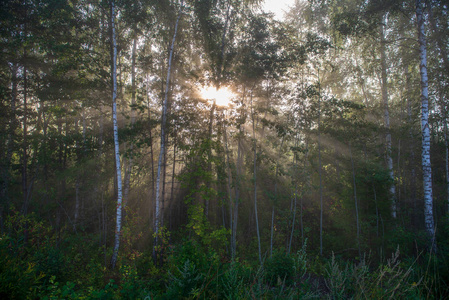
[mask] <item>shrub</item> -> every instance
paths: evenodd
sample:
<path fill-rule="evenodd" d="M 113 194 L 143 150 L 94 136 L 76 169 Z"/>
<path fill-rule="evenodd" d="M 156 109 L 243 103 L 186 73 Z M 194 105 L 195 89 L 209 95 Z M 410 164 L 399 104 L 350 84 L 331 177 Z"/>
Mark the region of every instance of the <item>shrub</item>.
<path fill-rule="evenodd" d="M 186 260 L 181 268 L 177 268 L 177 272 L 175 274 L 169 273 L 169 282 L 167 288 L 166 296 L 169 297 L 166 299 L 181 299 L 192 295 L 196 295 L 201 289 L 202 284 L 204 280 L 204 276 L 196 267 L 190 260 Z"/>
<path fill-rule="evenodd" d="M 31 261 L 27 261 L 15 256 L 10 253 L 11 239 L 6 236 L 2 236 L 0 239 L 0 299 L 26 299 L 32 296 L 41 282 L 44 274 L 37 272 L 35 263 Z"/>
<path fill-rule="evenodd" d="M 293 258 L 288 254 L 283 251 L 276 251 L 267 261 L 265 264 L 265 275 L 267 280 L 270 285 L 273 285 L 277 283 L 284 283 L 288 285 L 292 283 L 295 272 L 295 262 Z"/>

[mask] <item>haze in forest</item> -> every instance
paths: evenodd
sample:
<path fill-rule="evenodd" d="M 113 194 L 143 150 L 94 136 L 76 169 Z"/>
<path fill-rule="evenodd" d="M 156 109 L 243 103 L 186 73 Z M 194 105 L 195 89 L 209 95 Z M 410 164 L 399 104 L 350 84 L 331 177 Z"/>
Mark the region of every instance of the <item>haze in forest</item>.
<path fill-rule="evenodd" d="M 448 134 L 449 60 L 449 17 L 447 5 L 441 1 L 403 0 L 254 1 L 250 0 L 5 0 L 0 6 L 0 263 L 0 299 L 360 299 L 444 299 L 449 297 L 449 138 Z"/>
<path fill-rule="evenodd" d="M 262 6 L 265 11 L 274 13 L 277 20 L 281 21 L 284 17 L 285 12 L 287 12 L 291 6 L 293 6 L 295 2 L 295 0 L 265 0 Z"/>

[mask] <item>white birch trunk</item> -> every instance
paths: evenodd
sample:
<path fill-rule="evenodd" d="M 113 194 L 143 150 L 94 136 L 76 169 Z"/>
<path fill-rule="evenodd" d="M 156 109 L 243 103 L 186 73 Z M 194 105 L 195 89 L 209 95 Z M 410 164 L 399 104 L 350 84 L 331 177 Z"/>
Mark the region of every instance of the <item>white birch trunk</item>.
<path fill-rule="evenodd" d="M 116 268 L 115 267 L 117 260 L 118 253 L 120 241 L 121 228 L 122 214 L 122 183 L 121 172 L 120 157 L 118 135 L 117 107 L 116 99 L 117 97 L 117 67 L 116 63 L 117 59 L 117 49 L 115 31 L 115 6 L 113 0 L 111 2 L 111 16 L 112 38 L 112 55 L 112 76 L 113 90 L 112 94 L 113 108 L 112 112 L 113 116 L 114 145 L 115 155 L 116 170 L 117 182 L 117 208 L 115 237 L 113 255 L 111 261 L 112 268 Z"/>
<path fill-rule="evenodd" d="M 418 26 L 419 55 L 420 59 L 421 91 L 421 118 L 422 140 L 422 158 L 423 180 L 424 204 L 425 228 L 431 240 L 431 249 L 436 250 L 435 241 L 435 230 L 433 214 L 433 200 L 432 179 L 432 175 L 430 155 L 430 131 L 428 119 L 429 117 L 428 88 L 427 65 L 426 41 L 424 24 L 423 7 L 421 0 L 416 0 L 416 14 Z"/>

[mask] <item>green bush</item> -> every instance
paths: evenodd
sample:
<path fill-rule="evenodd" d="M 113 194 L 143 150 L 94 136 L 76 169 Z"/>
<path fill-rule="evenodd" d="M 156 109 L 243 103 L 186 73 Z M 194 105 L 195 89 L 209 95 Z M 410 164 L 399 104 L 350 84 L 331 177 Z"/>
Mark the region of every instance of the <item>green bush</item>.
<path fill-rule="evenodd" d="M 220 299 L 226 299 L 230 300 L 235 299 L 241 299 L 244 292 L 245 282 L 248 278 L 245 278 L 245 270 L 243 269 L 243 265 L 235 262 L 230 263 L 232 264 L 226 265 L 225 270 L 223 270 L 223 274 L 217 279 L 219 279 L 217 288 Z"/>
<path fill-rule="evenodd" d="M 45 274 L 48 279 L 53 276 L 58 281 L 63 280 L 64 274 L 64 269 L 67 264 L 60 250 L 54 247 L 49 247 L 37 252 L 36 253 L 34 258 L 37 264 L 37 272 Z"/>
<path fill-rule="evenodd" d="M 0 237 L 0 298 L 5 299 L 21 299 L 34 298 L 39 286 L 43 283 L 45 276 L 44 270 L 40 269 L 40 261 L 36 259 L 35 254 L 44 252 L 54 247 L 54 238 L 49 227 L 44 225 L 43 221 L 38 221 L 34 214 L 25 216 L 11 208 L 11 213 L 5 218 L 4 229 L 5 234 Z"/>
<path fill-rule="evenodd" d="M 412 265 L 407 268 L 403 267 L 399 259 L 399 250 L 397 250 L 387 262 L 378 266 L 376 270 L 370 270 L 369 265 L 363 260 L 357 263 L 350 263 L 340 262 L 336 260 L 335 256 L 329 261 L 326 268 L 327 278 L 326 283 L 330 291 L 330 296 L 335 299 L 359 298 L 378 299 L 392 299 L 396 298 L 401 299 L 415 296 L 415 290 L 419 283 L 412 280 L 411 275 L 413 271 Z"/>
<path fill-rule="evenodd" d="M 143 280 L 139 278 L 137 272 L 136 268 L 129 266 L 125 265 L 120 267 L 120 273 L 122 274 L 122 278 L 120 288 L 120 299 L 141 299 L 145 298 L 146 294 L 147 294 Z"/>
<path fill-rule="evenodd" d="M 169 273 L 169 282 L 167 286 L 167 291 L 166 293 L 167 299 L 182 299 L 186 297 L 193 296 L 197 295 L 201 289 L 204 281 L 204 276 L 196 267 L 194 263 L 189 260 L 186 260 L 181 268 L 177 268 L 177 272 L 173 273 Z"/>
<path fill-rule="evenodd" d="M 284 283 L 288 285 L 291 285 L 293 281 L 295 272 L 295 262 L 293 257 L 283 251 L 277 251 L 265 262 L 265 275 L 268 282 L 272 286 L 279 283 Z"/>
<path fill-rule="evenodd" d="M 12 247 L 11 240 L 8 236 L 2 236 L 0 239 L 0 299 L 25 299 L 32 298 L 38 287 L 42 282 L 44 275 L 45 274 L 37 272 L 35 262 L 23 260 L 21 258 L 16 256 L 10 252 Z"/>

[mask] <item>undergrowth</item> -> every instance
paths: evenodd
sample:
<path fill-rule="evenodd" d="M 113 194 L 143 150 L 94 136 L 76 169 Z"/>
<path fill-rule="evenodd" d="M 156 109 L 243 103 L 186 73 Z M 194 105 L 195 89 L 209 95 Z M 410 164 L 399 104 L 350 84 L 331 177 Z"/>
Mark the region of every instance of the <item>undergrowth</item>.
<path fill-rule="evenodd" d="M 423 254 L 417 258 L 402 257 L 399 248 L 387 259 L 380 263 L 372 263 L 368 254 L 358 261 L 349 261 L 333 254 L 327 259 L 309 254 L 306 241 L 301 249 L 295 253 L 288 253 L 282 249 L 275 251 L 271 257 L 267 257 L 262 265 L 251 263 L 237 257 L 233 262 L 220 247 L 214 247 L 212 243 L 205 243 L 198 239 L 186 239 L 178 244 L 165 246 L 163 259 L 154 264 L 149 251 L 137 251 L 130 245 L 123 248 L 117 269 L 110 271 L 109 264 L 110 253 L 98 246 L 98 240 L 92 235 L 80 235 L 68 237 L 51 235 L 49 228 L 31 216 L 25 217 L 15 213 L 5 223 L 5 232 L 0 239 L 0 299 L 208 299 L 418 299 L 440 299 L 448 296 L 447 275 L 447 257 L 441 249 L 439 255 Z M 129 236 L 135 235 L 129 231 Z"/>

